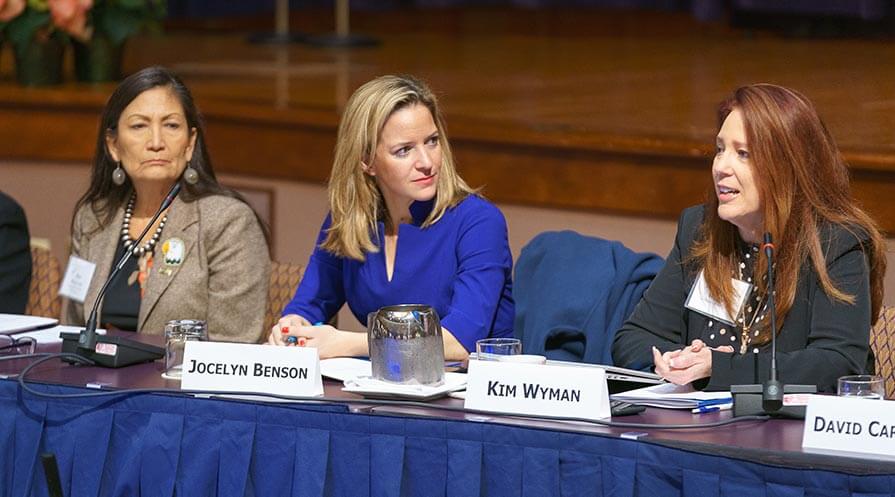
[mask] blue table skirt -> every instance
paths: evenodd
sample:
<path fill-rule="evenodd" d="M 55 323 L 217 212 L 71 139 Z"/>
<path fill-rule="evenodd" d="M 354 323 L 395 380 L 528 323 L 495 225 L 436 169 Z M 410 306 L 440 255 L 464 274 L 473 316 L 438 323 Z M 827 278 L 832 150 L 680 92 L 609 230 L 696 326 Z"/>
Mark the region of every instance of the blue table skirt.
<path fill-rule="evenodd" d="M 353 497 L 422 496 L 633 496 L 866 496 L 892 495 L 895 488 L 894 476 L 853 476 L 831 472 L 780 468 L 616 438 L 482 423 L 348 413 L 342 406 L 314 407 L 189 398 L 165 395 L 145 395 L 107 399 L 38 399 L 20 391 L 13 381 L 0 381 L 0 496 L 47 496 L 39 453 L 56 453 L 65 496 L 349 496 Z M 40 386 L 44 391 L 60 393 L 84 390 L 65 387 Z"/>

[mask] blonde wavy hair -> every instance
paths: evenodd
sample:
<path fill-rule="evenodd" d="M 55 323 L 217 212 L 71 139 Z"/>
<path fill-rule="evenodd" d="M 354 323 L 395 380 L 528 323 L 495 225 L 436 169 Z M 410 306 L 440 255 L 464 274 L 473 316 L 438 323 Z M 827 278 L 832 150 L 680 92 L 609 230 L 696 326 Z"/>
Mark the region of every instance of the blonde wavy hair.
<path fill-rule="evenodd" d="M 442 151 L 442 163 L 437 178 L 437 191 L 432 211 L 422 225 L 425 228 L 437 222 L 448 209 L 456 205 L 468 195 L 475 193 L 460 177 L 456 171 L 443 120 L 436 97 L 425 84 L 413 77 L 386 75 L 370 81 L 358 88 L 348 101 L 339 125 L 333 165 L 328 186 L 328 193 L 331 223 L 321 247 L 334 255 L 364 261 L 365 254 L 379 251 L 377 222 L 381 220 L 388 222 L 389 215 L 381 193 L 373 177 L 364 172 L 362 165 L 373 161 L 382 129 L 391 115 L 397 111 L 417 104 L 425 106 L 430 112 L 437 128 L 439 144 Z"/>

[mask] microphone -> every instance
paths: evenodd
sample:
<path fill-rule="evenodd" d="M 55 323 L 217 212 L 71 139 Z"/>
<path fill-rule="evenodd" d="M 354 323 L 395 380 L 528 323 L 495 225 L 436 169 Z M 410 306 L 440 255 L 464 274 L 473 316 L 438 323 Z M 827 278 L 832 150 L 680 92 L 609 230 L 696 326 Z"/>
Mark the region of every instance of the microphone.
<path fill-rule="evenodd" d="M 784 406 L 784 394 L 802 394 L 817 393 L 816 385 L 786 385 L 779 381 L 777 370 L 777 360 L 776 337 L 777 333 L 775 297 L 775 276 L 773 264 L 774 253 L 776 249 L 773 243 L 771 233 L 765 232 L 762 246 L 767 262 L 767 285 L 768 311 L 771 334 L 771 354 L 769 379 L 762 384 L 736 385 L 731 386 L 734 416 L 768 415 L 803 419 L 805 415 L 805 406 Z"/>
<path fill-rule="evenodd" d="M 771 362 L 769 379 L 764 383 L 762 395 L 762 407 L 767 412 L 777 412 L 783 405 L 783 388 L 777 376 L 776 329 L 775 285 L 773 259 L 775 247 L 772 242 L 771 234 L 767 231 L 764 235 L 764 243 L 762 247 L 766 257 L 767 265 L 768 313 L 770 318 L 771 340 Z"/>
<path fill-rule="evenodd" d="M 162 358 L 166 351 L 162 348 L 126 338 L 100 335 L 96 333 L 100 303 L 110 284 L 123 268 L 150 229 L 161 215 L 171 204 L 182 188 L 180 182 L 175 183 L 152 218 L 131 246 L 119 260 L 98 293 L 85 327 L 80 333 L 60 333 L 63 340 L 63 352 L 76 354 L 91 360 L 101 366 L 116 368 L 138 363 L 151 361 Z"/>

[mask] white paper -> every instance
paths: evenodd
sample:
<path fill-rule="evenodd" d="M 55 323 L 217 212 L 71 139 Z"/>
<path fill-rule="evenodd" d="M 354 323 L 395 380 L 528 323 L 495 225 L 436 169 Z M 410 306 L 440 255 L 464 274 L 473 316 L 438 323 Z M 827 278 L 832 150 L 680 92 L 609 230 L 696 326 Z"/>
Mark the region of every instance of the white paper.
<path fill-rule="evenodd" d="M 677 409 L 691 409 L 698 406 L 700 402 L 731 398 L 731 393 L 727 391 L 712 392 L 696 391 L 690 384 L 681 386 L 670 383 L 660 384 L 611 395 L 611 399 L 648 406 Z"/>
<path fill-rule="evenodd" d="M 467 381 L 467 374 L 448 372 L 445 375 L 445 380 L 441 385 L 435 386 L 392 383 L 374 379 L 368 376 L 360 376 L 345 381 L 345 386 L 342 390 L 347 392 L 356 393 L 372 396 L 382 396 L 412 398 L 429 398 L 465 388 Z"/>
<path fill-rule="evenodd" d="M 10 334 L 43 328 L 51 327 L 58 323 L 58 319 L 52 318 L 15 314 L 0 314 L 0 334 Z"/>
<path fill-rule="evenodd" d="M 573 362 L 547 359 L 546 365 L 559 366 L 573 368 L 595 368 L 604 370 L 606 375 L 607 380 L 639 383 L 648 384 L 659 384 L 665 382 L 660 376 L 653 373 L 607 365 Z"/>
<path fill-rule="evenodd" d="M 85 328 L 82 326 L 65 326 L 64 325 L 28 332 L 15 334 L 15 338 L 26 337 L 30 337 L 36 340 L 38 344 L 50 344 L 61 343 L 60 333 L 78 333 Z M 97 329 L 95 333 L 103 335 L 107 333 L 105 329 Z"/>
<path fill-rule="evenodd" d="M 372 369 L 370 360 L 342 357 L 336 358 L 324 359 L 320 361 L 321 374 L 325 377 L 341 381 L 345 381 L 360 377 L 367 377 L 372 376 Z"/>
<path fill-rule="evenodd" d="M 723 303 L 714 300 L 711 296 L 702 270 L 699 274 L 685 303 L 686 308 L 720 321 L 733 325 L 735 317 L 731 317 Z M 751 292 L 752 284 L 736 279 L 732 279 L 734 294 L 733 308 L 737 315 Z"/>
<path fill-rule="evenodd" d="M 59 290 L 59 294 L 79 303 L 83 303 L 86 297 L 96 267 L 97 266 L 93 263 L 72 255 L 69 260 L 68 266 Z"/>

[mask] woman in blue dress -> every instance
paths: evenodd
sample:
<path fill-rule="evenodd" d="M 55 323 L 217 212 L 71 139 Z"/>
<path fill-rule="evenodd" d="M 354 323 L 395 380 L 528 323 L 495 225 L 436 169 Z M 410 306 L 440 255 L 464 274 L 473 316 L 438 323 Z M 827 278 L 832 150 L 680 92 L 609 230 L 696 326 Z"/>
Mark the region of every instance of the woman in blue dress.
<path fill-rule="evenodd" d="M 368 355 L 366 335 L 319 324 L 329 321 L 346 302 L 359 321 L 366 322 L 367 315 L 383 306 L 412 303 L 431 305 L 438 313 L 443 330 L 446 359 L 464 360 L 480 338 L 512 336 L 514 308 L 511 292 L 512 257 L 508 246 L 506 221 L 498 208 L 477 194 L 457 175 L 437 100 L 427 85 L 411 77 L 383 76 L 362 85 L 349 99 L 338 130 L 334 162 L 328 189 L 330 211 L 321 228 L 318 241 L 296 292 L 270 336 L 269 343 L 281 346 L 290 334 L 302 345 L 317 347 L 321 357 Z"/>

